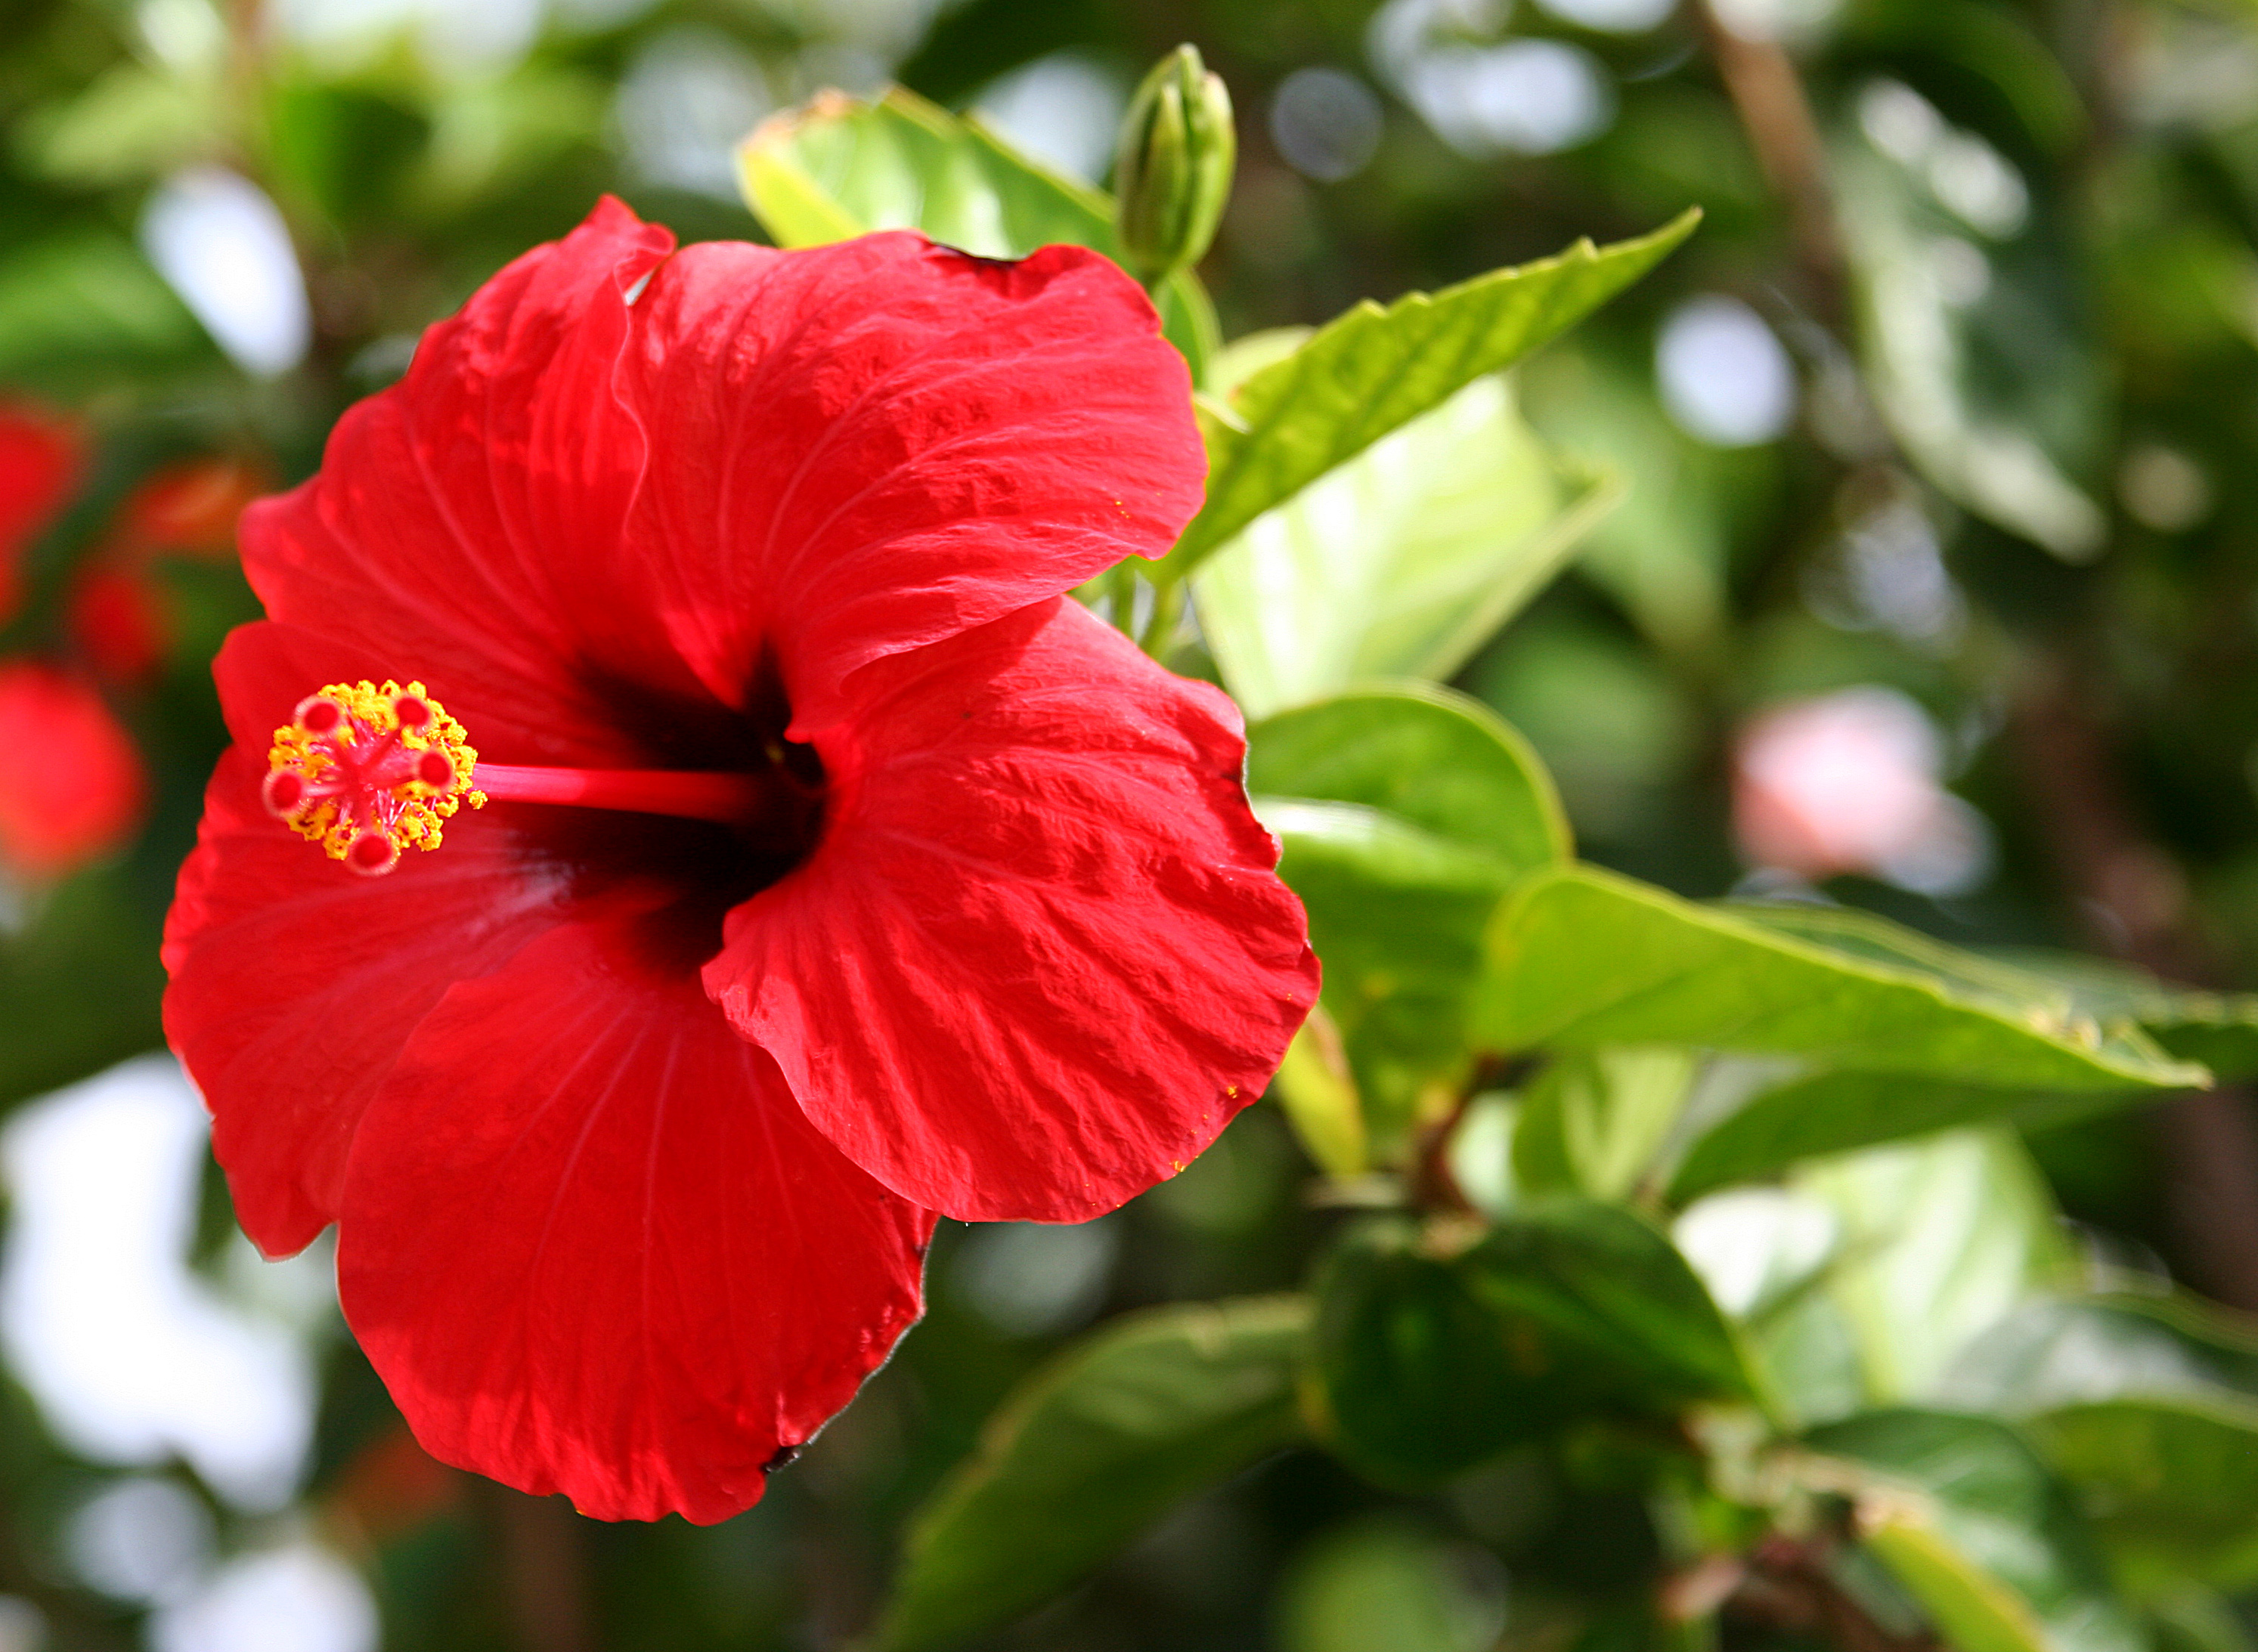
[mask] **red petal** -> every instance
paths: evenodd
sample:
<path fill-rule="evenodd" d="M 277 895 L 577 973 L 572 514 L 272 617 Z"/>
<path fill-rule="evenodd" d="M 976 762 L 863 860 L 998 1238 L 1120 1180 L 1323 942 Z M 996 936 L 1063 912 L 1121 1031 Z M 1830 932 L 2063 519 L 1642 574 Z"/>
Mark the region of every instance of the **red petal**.
<path fill-rule="evenodd" d="M 834 783 L 826 840 L 806 865 L 730 913 L 724 951 L 705 969 L 707 986 L 742 1032 L 773 1054 L 807 1115 L 848 1156 L 905 1197 L 963 1219 L 1079 1220 L 1109 1209 L 1184 1166 L 1266 1083 L 1316 994 L 1318 975 L 1300 904 L 1273 874 L 1277 847 L 1251 816 L 1239 779 L 1245 749 L 1235 708 L 1216 690 L 1170 676 L 1073 602 L 1054 601 L 969 635 L 868 668 L 853 719 L 818 745 Z"/>
<path fill-rule="evenodd" d="M 357 1336 L 428 1450 L 535 1493 L 565 1491 L 584 1513 L 605 1518 L 725 1519 L 760 1498 L 765 1463 L 806 1439 L 847 1401 L 919 1314 L 922 1253 L 934 1219 L 882 1189 L 834 1151 L 796 1110 L 768 1059 L 737 1038 L 691 979 L 645 970 L 631 924 L 573 924 L 529 947 L 504 973 L 455 987 L 415 1036 L 355 1144 L 340 1234 L 341 1298 Z"/>
<path fill-rule="evenodd" d="M 617 567 L 620 535 L 645 464 L 643 424 L 614 394 L 614 377 L 629 329 L 627 294 L 666 255 L 672 238 L 608 199 L 566 239 L 525 254 L 480 288 L 459 315 L 429 330 L 405 381 L 351 409 L 332 432 L 321 474 L 289 494 L 251 507 L 241 521 L 245 568 L 272 618 L 352 637 L 381 663 L 377 677 L 422 677 L 466 724 L 482 752 L 511 761 L 601 762 L 631 755 L 604 731 L 616 723 L 598 673 L 621 671 L 649 686 L 691 686 L 664 645 L 648 599 L 623 604 L 606 572 Z"/>
<path fill-rule="evenodd" d="M 209 787 L 198 846 L 185 863 L 166 932 L 166 1031 L 215 1115 L 215 1145 L 245 1230 L 271 1256 L 299 1250 L 337 1215 L 347 1152 L 360 1117 L 412 1031 L 456 980 L 493 970 L 560 918 L 562 881 L 522 865 L 506 827 L 490 818 L 458 813 L 437 853 L 409 854 L 385 878 L 356 877 L 267 814 L 258 795 L 273 729 L 290 720 L 295 702 L 324 683 L 368 676 L 369 662 L 344 646 L 287 626 L 246 626 L 231 636 L 214 670 L 238 744 L 224 755 Z"/>
<path fill-rule="evenodd" d="M 1094 252 L 1054 246 L 1015 265 L 974 259 L 900 231 L 789 254 L 740 244 L 702 244 L 661 263 L 671 238 L 608 201 L 574 235 L 516 261 L 424 338 L 408 378 L 341 420 L 316 479 L 244 517 L 245 564 L 272 617 L 354 635 L 387 660 L 390 674 L 457 682 L 451 707 L 494 756 L 514 761 L 643 762 L 603 730 L 621 723 L 611 685 L 745 702 L 764 643 L 775 646 L 800 728 L 816 728 L 841 714 L 841 681 L 867 662 L 971 627 L 1061 592 L 1128 554 L 1161 555 L 1199 505 L 1205 458 L 1190 413 L 1189 375 L 1134 282 Z"/>
<path fill-rule="evenodd" d="M 123 845 L 138 828 L 146 808 L 147 784 L 144 764 L 131 738 L 92 686 L 45 664 L 20 660 L 0 664 L 0 860 L 21 876 L 43 879 L 60 877 Z"/>
<path fill-rule="evenodd" d="M 1161 556 L 1200 504 L 1205 457 L 1191 415 L 1189 375 L 1141 291 L 1111 263 L 1082 248 L 1050 246 L 1014 265 L 976 259 L 897 231 L 791 254 L 733 243 L 690 246 L 657 272 L 637 306 L 638 345 L 628 389 L 653 433 L 650 474 L 633 522 L 634 554 L 649 561 L 675 642 L 716 696 L 736 704 L 751 677 L 764 629 L 777 649 L 799 730 L 822 728 L 846 711 L 841 680 L 870 661 L 963 631 L 1061 592 L 1128 555 Z"/>

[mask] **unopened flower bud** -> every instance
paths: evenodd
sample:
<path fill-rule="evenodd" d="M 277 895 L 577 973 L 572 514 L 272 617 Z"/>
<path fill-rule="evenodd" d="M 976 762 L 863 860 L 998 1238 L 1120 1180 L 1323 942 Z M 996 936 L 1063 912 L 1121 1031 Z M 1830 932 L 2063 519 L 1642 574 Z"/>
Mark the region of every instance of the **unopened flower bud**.
<path fill-rule="evenodd" d="M 1158 63 L 1138 89 L 1124 118 L 1116 167 L 1118 239 L 1123 260 L 1149 285 L 1200 259 L 1211 242 L 1232 186 L 1237 141 L 1229 95 L 1219 76 L 1205 70 L 1197 49 L 1186 43 Z"/>

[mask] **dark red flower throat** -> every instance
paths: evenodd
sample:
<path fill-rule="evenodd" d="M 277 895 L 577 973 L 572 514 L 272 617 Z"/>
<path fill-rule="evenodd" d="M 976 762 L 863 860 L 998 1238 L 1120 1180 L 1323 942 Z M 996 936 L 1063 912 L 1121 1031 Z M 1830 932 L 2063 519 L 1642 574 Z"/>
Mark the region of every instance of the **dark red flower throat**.
<path fill-rule="evenodd" d="M 481 760 L 465 729 L 418 681 L 327 684 L 298 704 L 292 722 L 276 729 L 260 795 L 268 812 L 359 875 L 393 872 L 405 849 L 439 849 L 445 821 L 464 806 L 483 810 L 489 803 L 530 805 L 512 826 L 531 856 L 565 869 L 583 893 L 591 873 L 671 886 L 688 966 L 699 966 L 721 946 L 721 919 L 730 907 L 779 881 L 812 852 L 822 834 L 826 772 L 813 745 L 787 739 L 792 711 L 771 656 L 768 656 L 745 709 L 657 694 L 626 683 L 609 683 L 601 698 L 621 713 L 621 734 L 662 768 L 509 764 Z"/>

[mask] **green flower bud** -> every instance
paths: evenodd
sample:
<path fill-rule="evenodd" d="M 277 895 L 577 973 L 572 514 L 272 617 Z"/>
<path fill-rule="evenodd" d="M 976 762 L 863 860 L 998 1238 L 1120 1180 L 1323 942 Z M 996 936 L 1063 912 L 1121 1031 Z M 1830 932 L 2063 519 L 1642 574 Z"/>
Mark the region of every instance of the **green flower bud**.
<path fill-rule="evenodd" d="M 1116 166 L 1117 222 L 1122 260 L 1150 286 L 1199 259 L 1211 245 L 1229 194 L 1235 166 L 1236 138 L 1229 95 L 1219 76 L 1205 70 L 1197 49 L 1186 43 L 1159 62 L 1140 86 L 1125 115 Z"/>

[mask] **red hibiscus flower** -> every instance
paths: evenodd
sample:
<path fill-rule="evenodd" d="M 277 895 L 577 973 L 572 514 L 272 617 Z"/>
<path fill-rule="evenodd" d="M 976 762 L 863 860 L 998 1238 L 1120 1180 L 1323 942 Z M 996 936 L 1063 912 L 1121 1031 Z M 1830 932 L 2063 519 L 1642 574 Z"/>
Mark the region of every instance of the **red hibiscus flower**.
<path fill-rule="evenodd" d="M 605 1516 L 726 1517 L 760 1496 L 764 1471 L 842 1405 L 919 1313 L 922 1253 L 936 1218 L 1087 1218 L 1182 1168 L 1264 1084 L 1317 986 L 1301 917 L 1240 791 L 1240 727 L 1220 693 L 1167 674 L 1061 593 L 1127 554 L 1161 554 L 1199 503 L 1202 464 L 1184 372 L 1135 285 L 1092 253 L 1053 247 L 1014 265 L 969 258 L 901 232 L 799 252 L 672 239 L 608 201 L 572 237 L 520 259 L 424 338 L 408 379 L 345 415 L 314 481 L 244 517 L 245 566 L 271 618 L 232 635 L 215 669 L 232 732 L 167 930 L 168 1034 L 202 1086 L 244 1225 L 268 1252 L 295 1250 L 335 1220 L 345 1314 L 432 1453 Z"/>
<path fill-rule="evenodd" d="M 132 741 L 92 685 L 43 663 L 20 659 L 0 663 L 0 868 L 18 877 L 39 882 L 59 878 L 122 846 L 138 828 L 146 810 L 147 788 L 143 762 Z"/>
<path fill-rule="evenodd" d="M 32 541 L 50 523 L 77 486 L 83 464 L 82 446 L 75 428 L 54 416 L 27 408 L 0 405 L 0 623 L 13 615 L 22 599 L 21 563 Z"/>

